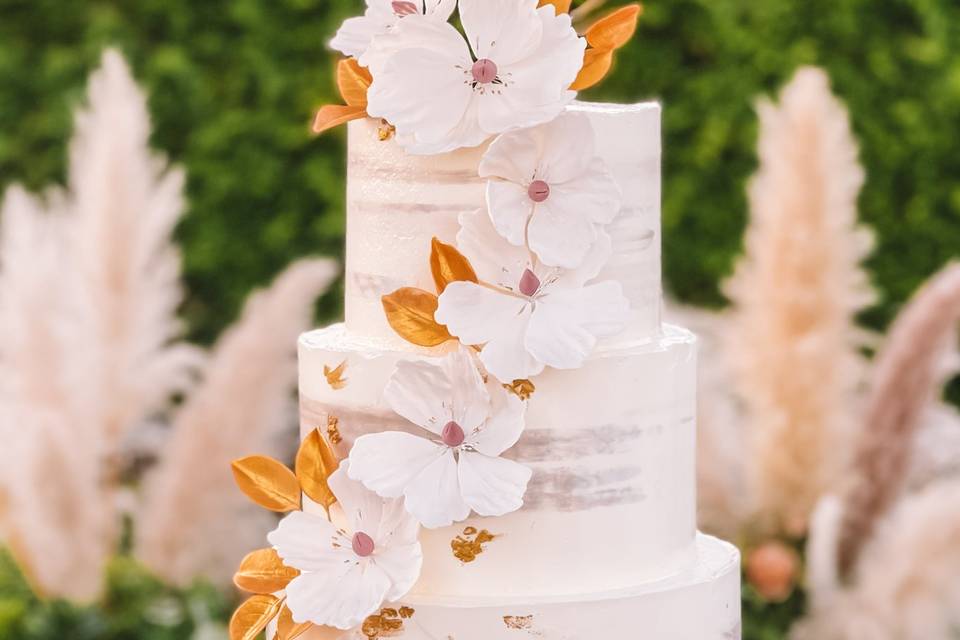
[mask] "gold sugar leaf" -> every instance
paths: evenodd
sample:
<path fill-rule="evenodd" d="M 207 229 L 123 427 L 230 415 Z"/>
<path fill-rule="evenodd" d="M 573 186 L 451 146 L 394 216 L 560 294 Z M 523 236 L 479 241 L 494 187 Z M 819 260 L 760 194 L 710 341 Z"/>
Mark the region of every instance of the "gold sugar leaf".
<path fill-rule="evenodd" d="M 283 513 L 301 509 L 301 493 L 300 486 L 294 473 L 279 461 L 263 456 L 251 456 L 232 462 L 233 477 L 240 489 L 255 503 L 269 510 Z"/>
<path fill-rule="evenodd" d="M 454 246 L 443 243 L 435 237 L 432 240 L 430 263 L 431 270 L 438 294 L 442 294 L 448 284 L 452 282 L 461 281 L 478 282 L 478 277 L 469 260 L 458 251 Z"/>
<path fill-rule="evenodd" d="M 503 387 L 523 400 L 528 400 L 532 396 L 536 389 L 534 383 L 528 379 L 518 379 L 509 384 L 503 384 Z"/>
<path fill-rule="evenodd" d="M 243 602 L 234 613 L 229 624 L 229 632 L 230 640 L 254 640 L 279 613 L 284 601 L 272 595 L 256 595 Z"/>
<path fill-rule="evenodd" d="M 296 476 L 303 491 L 310 499 L 327 509 L 335 503 L 336 499 L 329 486 L 327 481 L 329 477 L 339 466 L 339 461 L 329 442 L 325 439 L 319 429 L 315 429 L 302 442 L 296 457 L 295 467 L 296 471 Z"/>
<path fill-rule="evenodd" d="M 419 346 L 432 347 L 453 339 L 446 327 L 436 322 L 434 316 L 438 306 L 438 299 L 436 295 L 420 289 L 406 287 L 382 297 L 382 302 L 388 322 L 396 333 L 408 341 Z"/>
<path fill-rule="evenodd" d="M 549 5 L 553 5 L 556 11 L 556 15 L 567 13 L 570 11 L 572 0 L 540 0 L 538 7 L 543 7 Z"/>
<path fill-rule="evenodd" d="M 320 134 L 350 121 L 367 117 L 366 108 L 346 105 L 327 105 L 320 108 L 316 114 L 312 127 L 313 133 Z"/>
<path fill-rule="evenodd" d="M 338 637 L 342 632 L 325 627 L 316 627 L 311 622 L 299 623 L 295 623 L 292 617 L 292 613 L 287 606 L 283 606 L 277 619 L 277 629 L 275 640 L 294 640 L 302 635 L 307 631 L 313 629 L 314 633 L 312 637 L 318 640 L 332 640 Z"/>
<path fill-rule="evenodd" d="M 587 89 L 599 83 L 605 77 L 612 67 L 613 57 L 614 51 L 589 48 L 585 51 L 584 58 L 584 64 L 579 73 L 576 79 L 570 88 L 575 91 L 579 91 Z"/>
<path fill-rule="evenodd" d="M 247 555 L 242 561 L 238 570 L 234 576 L 234 583 L 239 589 L 256 594 L 271 594 L 282 590 L 301 573 L 297 570 L 285 565 L 275 549 L 269 548 L 254 551 Z"/>
<path fill-rule="evenodd" d="M 625 46 L 633 36 L 637 28 L 639 18 L 642 13 L 642 4 L 630 4 L 619 9 L 599 20 L 587 29 L 584 35 L 590 47 L 602 50 L 614 50 Z"/>
<path fill-rule="evenodd" d="M 370 71 L 363 67 L 353 58 L 349 58 L 339 61 L 337 69 L 337 84 L 341 95 L 347 105 L 352 107 L 367 108 L 367 94 L 373 80 Z"/>
<path fill-rule="evenodd" d="M 330 387 L 335 390 L 343 389 L 346 386 L 347 380 L 343 378 L 348 363 L 345 359 L 336 367 L 331 369 L 328 365 L 324 365 L 323 371 L 326 379 Z"/>

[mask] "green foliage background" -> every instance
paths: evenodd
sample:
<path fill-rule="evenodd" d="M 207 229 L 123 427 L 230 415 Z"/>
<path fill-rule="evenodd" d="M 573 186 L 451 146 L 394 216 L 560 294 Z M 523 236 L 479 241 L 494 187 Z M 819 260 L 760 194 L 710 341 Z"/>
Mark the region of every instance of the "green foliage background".
<path fill-rule="evenodd" d="M 292 258 L 309 253 L 340 254 L 343 229 L 344 141 L 342 131 L 314 140 L 306 129 L 313 108 L 336 97 L 332 77 L 334 58 L 323 46 L 343 17 L 357 12 L 362 0 L 0 0 L 0 187 L 19 180 L 36 189 L 63 178 L 70 114 L 104 45 L 118 45 L 132 62 L 137 78 L 150 90 L 156 146 L 189 170 L 190 209 L 178 233 L 184 247 L 189 297 L 185 309 L 194 339 L 209 340 L 235 316 L 249 288 L 264 283 Z M 883 326 L 918 283 L 960 250 L 960 37 L 960 4 L 948 0 L 650 0 L 636 40 L 621 55 L 614 75 L 585 97 L 623 102 L 658 97 L 665 103 L 665 261 L 670 285 L 682 299 L 699 304 L 722 304 L 718 286 L 738 251 L 745 218 L 744 182 L 755 167 L 755 97 L 776 91 L 800 64 L 818 64 L 830 71 L 836 91 L 850 107 L 870 179 L 862 196 L 862 218 L 878 231 L 879 245 L 869 265 L 884 300 L 864 318 L 871 326 Z M 339 295 L 334 291 L 322 305 L 326 318 L 339 314 Z"/>

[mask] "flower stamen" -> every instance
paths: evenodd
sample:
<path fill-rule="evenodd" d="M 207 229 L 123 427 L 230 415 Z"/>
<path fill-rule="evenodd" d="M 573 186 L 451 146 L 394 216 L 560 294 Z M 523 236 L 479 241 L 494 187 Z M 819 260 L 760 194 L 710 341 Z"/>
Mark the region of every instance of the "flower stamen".
<path fill-rule="evenodd" d="M 465 434 L 461 426 L 454 421 L 449 421 L 444 427 L 441 433 L 441 438 L 444 444 L 449 447 L 458 447 L 463 444 L 465 438 Z"/>

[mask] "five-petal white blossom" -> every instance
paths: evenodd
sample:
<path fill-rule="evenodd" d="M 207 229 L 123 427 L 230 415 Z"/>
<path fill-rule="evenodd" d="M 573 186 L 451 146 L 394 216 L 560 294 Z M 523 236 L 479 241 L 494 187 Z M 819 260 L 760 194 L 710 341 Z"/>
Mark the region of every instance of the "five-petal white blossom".
<path fill-rule="evenodd" d="M 527 245 L 545 265 L 576 269 L 581 264 L 598 238 L 603 225 L 609 224 L 620 212 L 622 193 L 603 160 L 595 154 L 595 133 L 587 115 L 567 113 L 548 123 L 534 128 L 503 134 L 494 141 L 482 159 L 479 169 L 480 176 L 488 179 L 486 195 L 489 213 L 496 230 L 515 246 Z"/>
<path fill-rule="evenodd" d="M 385 390 L 385 400 L 399 415 L 430 433 L 427 437 L 396 431 L 363 435 L 356 440 L 350 452 L 350 476 L 382 496 L 389 498 L 405 497 L 405 508 L 427 528 L 438 528 L 466 519 L 472 510 L 481 516 L 498 516 L 520 509 L 531 474 L 530 468 L 500 456 L 517 442 L 524 428 L 525 404 L 498 384 L 486 385 L 472 356 L 463 348 L 437 361 L 400 361 Z"/>
<path fill-rule="evenodd" d="M 456 5 L 456 0 L 366 0 L 366 9 L 364 15 L 346 19 L 330 43 L 331 48 L 347 56 L 359 58 L 366 53 L 375 37 L 388 33 L 404 18 L 414 15 L 425 15 L 446 22 L 450 17 Z"/>
<path fill-rule="evenodd" d="M 480 358 L 489 372 L 504 382 L 528 378 L 541 372 L 546 365 L 560 369 L 579 368 L 592 352 L 599 338 L 617 334 L 626 326 L 630 306 L 619 282 L 611 280 L 592 283 L 611 255 L 611 240 L 605 232 L 599 231 L 597 240 L 578 268 L 569 270 L 546 266 L 535 259 L 526 248 L 510 244 L 497 233 L 485 211 L 461 214 L 457 243 L 460 250 L 472 263 L 482 283 L 451 282 L 440 297 L 435 318 L 464 344 L 483 345 Z"/>
<path fill-rule="evenodd" d="M 353 628 L 379 609 L 384 602 L 394 601 L 404 596 L 418 580 L 422 564 L 422 550 L 418 539 L 419 525 L 403 508 L 402 500 L 385 500 L 348 477 L 349 461 L 344 461 L 327 481 L 338 502 L 332 509 L 335 525 L 322 515 L 298 511 L 286 516 L 268 538 L 285 564 L 302 572 L 285 587 L 286 602 L 296 623 L 308 622 L 344 629 Z"/>
<path fill-rule="evenodd" d="M 478 145 L 495 134 L 548 122 L 558 116 L 575 95 L 569 88 L 582 68 L 585 41 L 576 34 L 568 14 L 556 15 L 553 5 L 537 8 L 538 0 L 459 0 L 459 14 L 467 39 L 450 24 L 413 14 L 399 21 L 389 33 L 376 37 L 367 53 L 359 60 L 372 71 L 373 83 L 368 92 L 368 114 L 385 119 L 396 127 L 398 141 L 411 154 L 435 154 Z"/>

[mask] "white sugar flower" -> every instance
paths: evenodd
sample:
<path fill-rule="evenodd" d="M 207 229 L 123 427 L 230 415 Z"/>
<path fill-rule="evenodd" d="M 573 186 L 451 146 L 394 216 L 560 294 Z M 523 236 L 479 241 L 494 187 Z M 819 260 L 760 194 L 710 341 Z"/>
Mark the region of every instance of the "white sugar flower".
<path fill-rule="evenodd" d="M 286 602 L 296 623 L 308 622 L 344 629 L 354 628 L 384 604 L 405 596 L 419 578 L 422 564 L 422 550 L 418 540 L 419 524 L 405 511 L 401 500 L 384 500 L 348 477 L 349 463 L 345 460 L 327 481 L 338 502 L 332 509 L 336 526 L 321 515 L 297 511 L 285 517 L 268 538 L 285 564 L 302 572 L 286 586 Z"/>
<path fill-rule="evenodd" d="M 498 235 L 486 213 L 478 211 L 460 216 L 461 230 L 457 237 L 458 248 L 471 262 L 482 283 L 454 282 L 449 284 L 441 296 L 435 318 L 464 344 L 483 345 L 480 358 L 489 372 L 504 382 L 528 378 L 541 372 L 545 365 L 560 369 L 579 368 L 592 352 L 599 338 L 615 335 L 625 328 L 629 313 L 629 303 L 617 281 L 589 282 L 597 276 L 609 258 L 611 251 L 610 237 L 599 231 L 597 240 L 578 269 L 566 270 L 546 266 L 532 258 L 526 248 L 514 246 Z"/>
<path fill-rule="evenodd" d="M 595 135 L 587 115 L 567 113 L 547 124 L 534 128 L 503 134 L 494 141 L 482 159 L 479 170 L 481 177 L 488 178 L 487 197 L 488 211 L 498 232 L 515 246 L 527 245 L 545 265 L 574 268 L 580 265 L 598 238 L 601 227 L 611 222 L 621 210 L 621 192 L 603 160 L 595 155 Z"/>
<path fill-rule="evenodd" d="M 370 67 L 374 79 L 368 94 L 368 114 L 386 119 L 396 127 L 398 141 L 409 153 L 432 154 L 479 145 L 494 134 L 540 124 L 556 118 L 576 94 L 569 90 L 583 63 L 585 42 L 573 29 L 569 15 L 556 15 L 552 4 L 538 9 L 536 0 L 459 0 L 459 13 L 467 39 L 450 24 L 414 15 L 401 20 L 390 33 L 376 38 L 361 63 Z"/>
<path fill-rule="evenodd" d="M 357 439 L 350 453 L 350 476 L 382 496 L 390 498 L 404 497 L 406 509 L 427 528 L 438 528 L 466 519 L 472 510 L 481 516 L 498 516 L 520 509 L 531 473 L 529 468 L 500 456 L 517 442 L 524 428 L 525 403 L 496 384 L 485 384 L 472 357 L 462 349 L 437 361 L 404 361 L 399 363 L 385 390 L 385 399 L 396 413 L 430 433 L 424 437 L 404 432 L 388 432 L 364 435 Z"/>
<path fill-rule="evenodd" d="M 425 15 L 446 22 L 455 8 L 456 0 L 366 0 L 367 7 L 363 16 L 346 19 L 330 43 L 331 48 L 340 52 L 347 56 L 359 58 L 366 53 L 375 37 L 388 33 L 404 18 L 414 15 Z"/>

